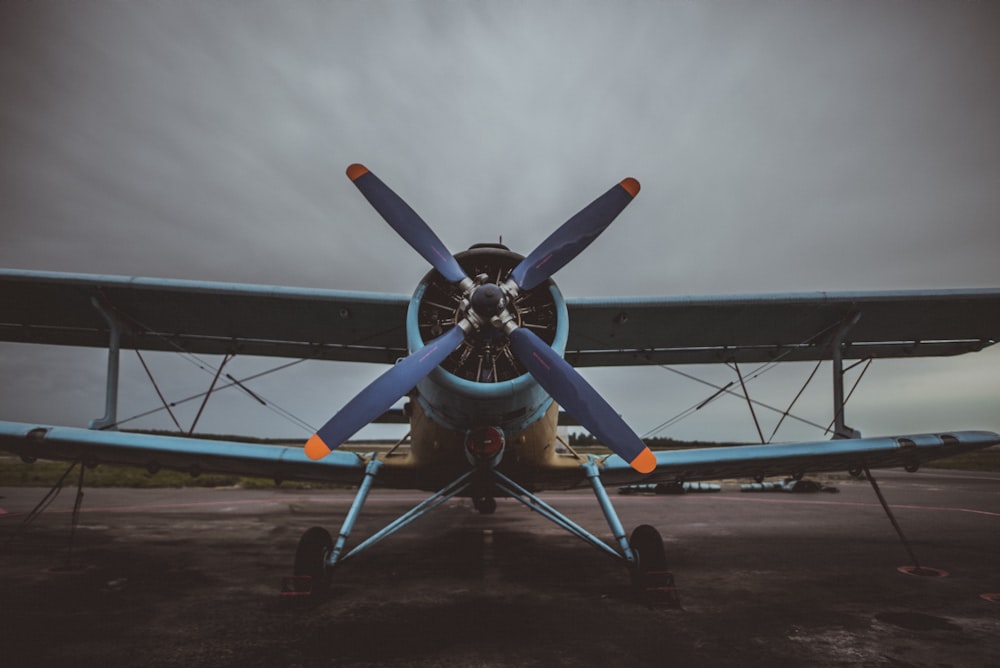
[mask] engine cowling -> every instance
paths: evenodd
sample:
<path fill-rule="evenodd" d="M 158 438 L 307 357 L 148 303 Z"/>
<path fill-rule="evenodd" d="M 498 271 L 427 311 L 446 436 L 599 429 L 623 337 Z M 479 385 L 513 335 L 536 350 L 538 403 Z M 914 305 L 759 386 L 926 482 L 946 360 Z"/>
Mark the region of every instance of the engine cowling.
<path fill-rule="evenodd" d="M 487 323 L 471 336 L 438 367 L 417 385 L 416 398 L 425 414 L 444 427 L 462 431 L 470 426 L 491 425 L 500 427 L 509 433 L 520 431 L 540 418 L 553 402 L 511 353 L 509 341 L 501 329 L 494 328 Z M 407 317 L 407 341 L 411 353 L 454 326 L 461 318 L 464 305 L 462 292 L 435 270 L 431 270 L 419 283 L 410 302 Z M 568 331 L 568 316 L 564 299 L 555 284 L 550 279 L 531 290 L 519 293 L 506 307 L 518 326 L 529 328 L 560 355 L 564 354 Z M 454 255 L 463 270 L 479 284 L 502 284 L 512 270 L 524 258 L 499 244 L 481 244 Z"/>

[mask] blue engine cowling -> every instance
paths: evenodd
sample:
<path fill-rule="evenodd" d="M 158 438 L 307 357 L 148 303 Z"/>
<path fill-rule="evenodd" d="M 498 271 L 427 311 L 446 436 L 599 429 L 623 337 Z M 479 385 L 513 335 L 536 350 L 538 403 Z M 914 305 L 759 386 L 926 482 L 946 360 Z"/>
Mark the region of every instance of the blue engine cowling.
<path fill-rule="evenodd" d="M 542 417 L 553 401 L 511 354 L 507 338 L 500 330 L 487 326 L 481 331 L 470 334 L 465 343 L 417 385 L 416 398 L 425 414 L 444 427 L 459 431 L 478 426 L 497 426 L 511 434 L 520 431 Z M 459 317 L 462 293 L 433 269 L 419 283 L 410 302 L 407 317 L 407 339 L 409 351 L 413 352 L 454 325 Z M 554 283 L 548 280 L 532 290 L 523 292 L 507 308 L 519 326 L 528 327 L 560 355 L 564 354 L 568 333 L 568 315 L 564 299 Z M 463 269 L 478 282 L 501 283 L 523 257 L 498 244 L 481 244 L 454 255 Z"/>

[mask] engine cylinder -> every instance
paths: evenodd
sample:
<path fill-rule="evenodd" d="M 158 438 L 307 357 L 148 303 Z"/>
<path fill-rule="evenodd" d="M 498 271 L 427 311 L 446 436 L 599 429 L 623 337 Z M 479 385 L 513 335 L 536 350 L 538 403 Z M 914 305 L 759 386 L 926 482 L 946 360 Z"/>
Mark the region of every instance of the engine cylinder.
<path fill-rule="evenodd" d="M 509 432 L 521 430 L 542 416 L 552 401 L 516 359 L 503 332 L 487 324 L 479 331 L 471 333 L 460 347 L 417 385 L 417 398 L 426 414 L 443 426 L 463 431 L 470 426 L 497 425 Z M 408 348 L 413 352 L 454 326 L 462 316 L 464 294 L 433 269 L 422 279 L 411 300 L 407 317 Z M 518 326 L 529 328 L 560 355 L 564 353 L 568 332 L 568 317 L 564 299 L 553 282 L 549 279 L 532 290 L 523 292 L 506 302 L 506 308 Z M 478 245 L 455 256 L 461 266 L 477 283 L 501 285 L 523 257 L 499 245 Z"/>

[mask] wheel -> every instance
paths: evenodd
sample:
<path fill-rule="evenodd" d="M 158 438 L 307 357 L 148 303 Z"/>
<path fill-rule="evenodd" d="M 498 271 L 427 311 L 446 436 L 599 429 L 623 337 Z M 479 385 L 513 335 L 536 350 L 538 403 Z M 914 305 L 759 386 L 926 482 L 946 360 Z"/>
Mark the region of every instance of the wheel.
<path fill-rule="evenodd" d="M 681 608 L 674 582 L 673 574 L 667 570 L 665 554 L 662 538 L 656 529 L 648 525 L 639 525 L 632 533 L 629 543 L 636 560 L 632 568 L 632 582 L 636 592 L 643 602 L 651 606 Z"/>
<path fill-rule="evenodd" d="M 295 555 L 294 576 L 308 576 L 312 578 L 311 587 L 313 593 L 319 593 L 324 592 L 329 582 L 326 564 L 326 559 L 333 547 L 333 541 L 330 533 L 321 527 L 312 527 L 305 532 L 300 539 Z"/>
<path fill-rule="evenodd" d="M 667 571 L 667 555 L 663 548 L 663 540 L 660 536 L 660 532 L 647 524 L 641 524 L 636 527 L 628 541 L 629 546 L 635 556 L 635 565 L 632 569 L 632 582 L 639 588 L 645 588 L 650 573 Z"/>
<path fill-rule="evenodd" d="M 497 505 L 494 497 L 485 497 L 483 498 L 478 498 L 474 499 L 474 506 L 480 514 L 489 515 L 495 513 Z"/>

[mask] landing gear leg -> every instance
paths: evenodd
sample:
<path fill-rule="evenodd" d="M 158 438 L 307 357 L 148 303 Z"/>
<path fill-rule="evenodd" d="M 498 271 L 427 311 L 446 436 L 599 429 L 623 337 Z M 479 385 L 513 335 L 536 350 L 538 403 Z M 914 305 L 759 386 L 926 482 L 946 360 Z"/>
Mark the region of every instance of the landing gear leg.
<path fill-rule="evenodd" d="M 625 531 L 600 479 L 597 463 L 592 459 L 586 462 L 583 466 L 602 511 L 617 542 L 622 555 L 631 567 L 635 565 L 636 560 L 629 543 L 626 539 Z"/>
<path fill-rule="evenodd" d="M 359 487 L 354 500 L 344 520 L 337 539 L 325 562 L 328 569 L 335 567 L 339 561 L 347 540 L 353 528 L 360 511 L 366 500 L 375 477 L 383 464 L 373 457 L 367 465 L 364 479 Z"/>
<path fill-rule="evenodd" d="M 331 572 L 340 560 L 340 556 L 373 483 L 375 477 L 383 463 L 373 458 L 366 467 L 366 473 L 343 523 L 335 544 L 330 533 L 321 527 L 311 527 L 301 537 L 296 551 L 293 577 L 284 579 L 281 592 L 286 595 L 313 595 L 325 593 L 329 585 Z"/>
<path fill-rule="evenodd" d="M 666 571 L 663 543 L 659 533 L 650 525 L 643 525 L 636 528 L 630 539 L 626 539 L 625 531 L 600 479 L 598 466 L 592 458 L 582 464 L 593 490 L 618 545 L 618 550 L 593 535 L 541 499 L 498 471 L 494 472 L 498 487 L 508 495 L 562 528 L 617 560 L 624 561 L 632 577 L 633 584 L 647 603 L 679 607 L 674 586 L 672 574 Z"/>
<path fill-rule="evenodd" d="M 315 589 L 308 588 L 309 578 L 318 578 L 313 583 L 325 587 L 335 567 L 424 515 L 470 487 L 470 480 L 476 471 L 467 472 L 438 492 L 429 497 L 350 550 L 345 553 L 344 548 L 353 529 L 356 520 L 371 488 L 375 476 L 382 465 L 380 461 L 372 459 L 368 464 L 365 477 L 345 518 L 335 542 L 326 530 L 317 527 L 308 530 L 300 541 L 296 557 L 296 578 L 286 579 L 282 593 L 300 594 L 305 586 L 308 593 L 315 593 Z M 321 570 L 317 563 L 323 564 Z"/>
<path fill-rule="evenodd" d="M 632 533 L 630 538 L 626 541 L 624 529 L 600 479 L 596 463 L 591 459 L 584 467 L 605 517 L 617 541 L 629 568 L 633 586 L 646 603 L 665 606 L 680 607 L 672 574 L 667 570 L 665 552 L 662 537 L 656 529 L 649 525 L 639 525 Z"/>

